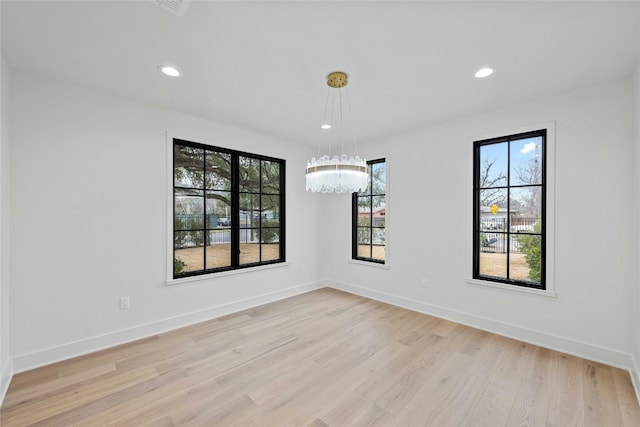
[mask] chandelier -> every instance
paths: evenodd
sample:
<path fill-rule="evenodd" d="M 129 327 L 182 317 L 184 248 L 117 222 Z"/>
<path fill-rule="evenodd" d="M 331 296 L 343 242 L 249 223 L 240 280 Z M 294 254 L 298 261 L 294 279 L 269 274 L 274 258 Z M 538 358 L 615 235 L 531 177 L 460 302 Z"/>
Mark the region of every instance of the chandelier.
<path fill-rule="evenodd" d="M 342 152 L 340 156 L 335 155 L 331 158 L 331 145 L 328 154 L 320 155 L 320 148 L 318 152 L 318 158 L 314 157 L 307 162 L 306 173 L 306 190 L 311 192 L 332 193 L 351 193 L 365 190 L 368 183 L 367 163 L 365 159 L 361 159 L 357 154 L 357 146 L 354 134 L 354 144 L 356 148 L 356 156 L 347 156 L 344 151 L 343 99 L 342 90 L 348 83 L 348 78 L 346 73 L 338 71 L 329 74 L 327 78 L 327 84 L 329 88 L 325 105 L 325 119 L 321 127 L 326 130 L 332 129 L 335 125 L 339 125 L 338 130 Z M 353 130 L 351 110 L 348 94 L 345 88 L 345 102 Z"/>

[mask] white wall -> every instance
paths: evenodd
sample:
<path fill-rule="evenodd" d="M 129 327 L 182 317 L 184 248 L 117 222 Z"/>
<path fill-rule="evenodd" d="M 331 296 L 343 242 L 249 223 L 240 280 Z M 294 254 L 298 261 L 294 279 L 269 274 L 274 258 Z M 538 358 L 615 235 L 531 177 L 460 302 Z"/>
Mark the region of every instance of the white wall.
<path fill-rule="evenodd" d="M 39 365 L 240 309 L 316 287 L 318 253 L 312 242 L 317 241 L 317 199 L 305 192 L 303 170 L 306 160 L 315 150 L 245 131 L 28 74 L 14 73 L 11 83 L 12 102 L 11 201 L 12 229 L 11 347 L 16 372 Z M 166 286 L 167 204 L 167 152 L 165 135 L 166 131 L 202 142 L 285 159 L 287 163 L 287 266 L 209 279 L 180 285 Z M 130 296 L 131 309 L 119 311 L 118 298 Z"/>
<path fill-rule="evenodd" d="M 335 224 L 331 239 L 324 243 L 324 253 L 329 255 L 324 273 L 337 287 L 479 327 L 619 366 L 630 367 L 632 324 L 637 318 L 631 313 L 636 255 L 634 204 L 634 169 L 633 89 L 631 78 L 531 102 L 389 138 L 361 147 L 367 158 L 388 157 L 390 196 L 387 219 L 390 266 L 388 270 L 349 263 L 350 199 L 332 199 L 332 217 L 326 220 Z M 555 274 L 557 299 L 468 284 L 472 266 L 472 141 L 497 132 L 506 132 L 526 126 L 555 120 L 556 133 Z M 429 279 L 429 288 L 421 288 L 421 278 Z"/>
<path fill-rule="evenodd" d="M 10 196 L 9 178 L 10 172 L 9 111 L 9 84 L 10 74 L 8 66 L 0 51 L 0 161 L 0 404 L 8 387 L 12 372 L 9 341 L 9 310 L 10 306 L 9 301 L 10 278 L 9 271 L 9 253 L 10 229 L 9 216 L 10 206 L 9 202 Z"/>

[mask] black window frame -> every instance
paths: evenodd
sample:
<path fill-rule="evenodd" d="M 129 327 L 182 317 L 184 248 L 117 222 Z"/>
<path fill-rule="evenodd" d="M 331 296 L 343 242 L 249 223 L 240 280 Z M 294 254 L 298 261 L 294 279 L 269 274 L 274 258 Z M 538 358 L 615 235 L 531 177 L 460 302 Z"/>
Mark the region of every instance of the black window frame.
<path fill-rule="evenodd" d="M 172 252 L 175 263 L 176 255 L 176 247 L 174 237 L 176 233 L 185 230 L 176 230 L 175 226 L 176 210 L 176 189 L 185 189 L 185 187 L 176 186 L 175 176 L 176 164 L 175 150 L 177 145 L 200 149 L 206 152 L 226 154 L 230 156 L 230 221 L 231 239 L 230 246 L 230 266 L 207 268 L 207 243 L 208 236 L 206 203 L 207 197 L 207 187 L 203 182 L 203 188 L 198 190 L 203 191 L 204 207 L 202 217 L 202 228 L 191 230 L 202 231 L 204 235 L 203 250 L 203 270 L 176 273 L 172 266 L 172 278 L 177 279 L 205 275 L 221 272 L 248 268 L 286 262 L 286 221 L 285 189 L 286 167 L 286 160 L 278 158 L 219 147 L 173 137 L 172 146 L 172 198 L 173 202 L 172 231 Z M 260 205 L 262 201 L 262 195 L 272 196 L 279 196 L 279 227 L 262 227 L 264 218 L 259 214 L 259 223 L 260 237 L 263 228 L 279 228 L 279 255 L 277 259 L 262 260 L 262 237 L 257 238 L 260 245 L 260 261 L 242 264 L 240 262 L 240 230 L 246 230 L 251 228 L 240 228 L 240 195 L 248 192 L 240 190 L 240 156 L 260 161 L 260 187 L 259 192 L 250 194 L 259 194 Z M 279 175 L 278 179 L 279 193 L 263 193 L 263 180 L 262 167 L 263 161 L 277 163 L 279 167 Z M 203 174 L 206 174 L 206 154 L 203 160 Z"/>
<path fill-rule="evenodd" d="M 546 274 L 547 220 L 547 158 L 548 143 L 547 134 L 547 128 L 482 140 L 474 141 L 473 164 L 473 278 L 503 284 L 546 291 L 547 287 Z M 507 189 L 507 214 L 505 231 L 495 231 L 496 234 L 505 234 L 507 243 L 505 247 L 507 256 L 506 263 L 506 278 L 480 274 L 481 234 L 488 231 L 481 228 L 481 216 L 480 191 L 487 188 L 496 189 Z M 540 185 L 525 184 L 511 185 L 511 142 L 538 137 L 542 138 L 542 154 L 541 181 Z M 540 283 L 509 278 L 511 246 L 512 235 L 525 235 L 540 236 L 541 243 L 540 252 Z M 531 187 L 539 186 L 541 188 L 540 229 L 539 233 L 531 231 L 512 231 L 510 197 L 511 189 Z M 481 162 L 480 147 L 502 143 L 507 143 L 507 184 L 503 186 L 480 187 Z"/>
<path fill-rule="evenodd" d="M 379 159 L 371 160 L 367 161 L 368 183 L 367 189 L 363 192 L 356 192 L 352 193 L 352 259 L 355 260 L 369 262 L 382 265 L 386 264 L 386 208 L 385 211 L 385 225 L 381 227 L 379 226 L 373 226 L 373 203 L 370 203 L 370 210 L 372 222 L 367 226 L 362 226 L 358 224 L 358 197 L 370 197 L 372 201 L 374 197 L 384 196 L 386 205 L 387 190 L 386 186 L 387 176 L 386 158 Z M 369 228 L 369 239 L 370 253 L 373 254 L 373 229 L 384 229 L 385 233 L 385 259 L 358 256 L 358 228 Z M 385 186 L 384 193 L 373 193 L 373 164 L 385 163 Z"/>

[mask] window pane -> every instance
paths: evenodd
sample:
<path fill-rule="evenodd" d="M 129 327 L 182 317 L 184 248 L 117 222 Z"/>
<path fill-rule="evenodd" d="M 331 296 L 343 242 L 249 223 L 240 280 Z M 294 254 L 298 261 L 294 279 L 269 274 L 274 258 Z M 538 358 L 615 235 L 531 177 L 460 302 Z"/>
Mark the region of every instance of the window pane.
<path fill-rule="evenodd" d="M 488 232 L 480 233 L 480 248 L 481 252 L 506 253 L 507 251 L 507 234 L 498 232 L 492 233 Z"/>
<path fill-rule="evenodd" d="M 361 191 L 357 192 L 358 196 L 363 196 L 370 195 L 371 193 L 371 174 L 372 166 L 371 164 L 367 164 L 367 171 L 368 177 L 367 184 L 366 188 Z"/>
<path fill-rule="evenodd" d="M 542 137 L 536 137 L 517 140 L 511 142 L 510 158 L 510 185 L 529 185 L 542 183 Z"/>
<path fill-rule="evenodd" d="M 225 190 L 229 191 L 231 188 L 231 155 L 226 153 L 212 152 L 207 152 L 206 157 L 206 189 Z"/>
<path fill-rule="evenodd" d="M 176 231 L 187 230 L 201 230 L 203 227 L 203 215 L 177 214 L 175 214 L 174 223 L 174 228 Z"/>
<path fill-rule="evenodd" d="M 358 221 L 357 225 L 363 227 L 369 227 L 371 224 L 371 216 L 369 212 L 363 212 L 358 214 Z"/>
<path fill-rule="evenodd" d="M 380 163 L 375 163 L 371 165 L 372 183 L 372 190 L 371 192 L 373 195 L 378 194 L 386 194 L 386 165 L 385 161 Z"/>
<path fill-rule="evenodd" d="M 214 228 L 227 228 L 231 226 L 231 210 L 230 206 L 231 200 L 231 192 L 215 191 L 207 191 L 206 210 L 207 228 L 211 229 Z"/>
<path fill-rule="evenodd" d="M 280 222 L 280 196 L 276 195 L 270 196 L 266 196 L 262 195 L 262 210 L 261 214 L 262 218 L 262 226 L 265 227 L 274 226 L 278 226 Z"/>
<path fill-rule="evenodd" d="M 206 267 L 207 269 L 231 266 L 231 252 L 230 248 L 231 238 L 231 229 L 225 229 L 223 230 L 212 230 L 207 232 L 208 243 L 206 254 Z"/>
<path fill-rule="evenodd" d="M 261 242 L 264 243 L 268 244 L 273 243 L 278 243 L 279 239 L 280 229 L 275 227 L 271 227 L 269 228 L 262 228 L 261 231 Z"/>
<path fill-rule="evenodd" d="M 498 187 L 507 185 L 507 176 L 508 143 L 502 143 L 479 146 L 480 156 L 478 184 L 480 188 L 487 188 Z"/>
<path fill-rule="evenodd" d="M 386 196 L 375 196 L 372 198 L 373 204 L 373 211 L 371 221 L 372 226 L 377 227 L 385 227 L 386 203 Z"/>
<path fill-rule="evenodd" d="M 203 176 L 204 154 L 204 150 L 196 148 L 179 145 L 174 146 L 174 187 L 203 188 Z"/>
<path fill-rule="evenodd" d="M 182 273 L 201 270 L 204 269 L 204 233 L 201 231 L 189 231 L 185 232 L 174 232 L 174 273 Z"/>
<path fill-rule="evenodd" d="M 279 259 L 279 240 L 280 228 L 264 228 L 261 230 L 262 250 L 262 261 L 266 261 Z"/>
<path fill-rule="evenodd" d="M 204 235 L 202 231 L 179 231 L 174 233 L 174 249 L 183 248 L 200 247 L 204 246 Z"/>
<path fill-rule="evenodd" d="M 239 159 L 239 176 L 240 190 L 241 192 L 260 193 L 260 160 L 252 158 L 240 156 Z"/>
<path fill-rule="evenodd" d="M 362 257 L 371 258 L 371 229 L 367 227 L 358 227 L 356 232 L 357 236 L 357 256 Z"/>
<path fill-rule="evenodd" d="M 372 241 L 371 258 L 382 260 L 386 259 L 385 258 L 385 250 L 386 234 L 385 229 L 381 228 L 374 228 L 372 231 L 372 237 L 373 237 Z"/>
<path fill-rule="evenodd" d="M 257 237 L 259 233 L 259 230 L 241 230 L 241 236 L 245 232 L 254 232 L 246 237 L 255 238 L 255 243 L 240 243 L 240 264 L 245 264 L 256 263 L 260 261 L 260 243 L 257 242 Z"/>
<path fill-rule="evenodd" d="M 491 215 L 481 215 L 480 231 L 507 231 L 507 219 L 505 216 Z"/>
<path fill-rule="evenodd" d="M 262 245 L 262 261 L 269 261 L 278 260 L 280 256 L 279 253 L 280 243 L 274 243 L 272 244 Z"/>
<path fill-rule="evenodd" d="M 510 204 L 511 232 L 534 232 L 534 224 L 541 222 L 542 204 L 542 188 L 539 186 L 529 186 L 527 187 L 520 187 L 511 189 L 510 196 Z M 538 228 L 538 233 L 541 231 Z"/>
<path fill-rule="evenodd" d="M 479 273 L 480 275 L 497 277 L 506 279 L 507 269 L 507 254 L 493 251 L 483 251 L 483 246 L 485 241 L 481 235 L 481 249 L 479 259 Z"/>
<path fill-rule="evenodd" d="M 507 197 L 508 191 L 505 187 L 504 189 L 487 189 L 479 191 L 480 213 L 480 218 L 481 222 L 488 220 L 505 219 L 507 218 Z"/>
<path fill-rule="evenodd" d="M 207 245 L 212 246 L 223 245 L 227 245 L 231 243 L 231 229 L 217 229 L 215 230 L 211 230 L 207 231 Z"/>
<path fill-rule="evenodd" d="M 260 207 L 259 203 L 260 199 L 260 194 L 250 194 L 240 193 L 240 228 L 260 227 Z"/>
<path fill-rule="evenodd" d="M 241 244 L 246 243 L 258 243 L 260 235 L 260 228 L 243 228 L 239 230 L 239 240 Z"/>
<path fill-rule="evenodd" d="M 371 210 L 372 198 L 367 196 L 360 196 L 357 198 L 358 202 L 358 224 L 356 225 L 363 226 L 371 226 Z"/>
<path fill-rule="evenodd" d="M 262 161 L 262 193 L 271 194 L 278 194 L 280 191 L 280 167 L 279 163 L 275 162 L 267 161 Z"/>
<path fill-rule="evenodd" d="M 202 229 L 204 225 L 204 198 L 201 191 L 197 190 L 186 190 L 176 189 L 174 200 L 174 230 L 191 230 Z"/>
<path fill-rule="evenodd" d="M 513 251 L 510 257 L 510 272 L 511 278 L 521 280 L 530 281 L 538 284 L 541 283 L 541 236 L 537 235 L 529 235 L 521 234 L 514 237 L 515 241 L 513 247 Z"/>

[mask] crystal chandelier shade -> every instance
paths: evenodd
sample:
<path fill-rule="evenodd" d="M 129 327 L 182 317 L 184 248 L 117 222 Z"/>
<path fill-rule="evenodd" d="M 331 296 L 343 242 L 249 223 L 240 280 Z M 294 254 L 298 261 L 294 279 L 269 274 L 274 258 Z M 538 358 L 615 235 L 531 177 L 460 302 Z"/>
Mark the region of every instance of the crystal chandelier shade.
<path fill-rule="evenodd" d="M 365 190 L 368 184 L 367 161 L 357 156 L 347 156 L 344 152 L 344 144 L 342 143 L 342 154 L 331 157 L 327 154 L 313 158 L 307 162 L 306 173 L 306 190 L 311 192 L 330 193 L 351 193 Z M 348 84 L 347 74 L 343 72 L 334 72 L 328 75 L 327 85 L 331 88 L 339 91 Z M 342 122 L 343 112 L 341 91 L 338 100 L 338 108 L 340 125 L 339 129 L 342 133 L 343 126 Z M 323 130 L 333 127 L 325 121 L 322 126 Z M 328 109 L 329 96 L 328 95 L 325 110 L 325 117 Z M 347 106 L 350 114 L 350 106 L 347 95 Z M 341 133 L 341 141 L 343 136 Z"/>
<path fill-rule="evenodd" d="M 307 162 L 306 175 L 306 187 L 307 191 L 324 193 L 352 193 L 366 189 L 368 182 L 367 165 L 366 160 L 362 159 L 359 156 L 351 157 L 344 154 L 339 157 L 335 155 L 331 160 L 327 154 L 318 159 L 314 158 Z"/>

